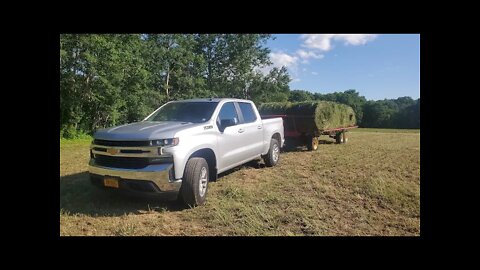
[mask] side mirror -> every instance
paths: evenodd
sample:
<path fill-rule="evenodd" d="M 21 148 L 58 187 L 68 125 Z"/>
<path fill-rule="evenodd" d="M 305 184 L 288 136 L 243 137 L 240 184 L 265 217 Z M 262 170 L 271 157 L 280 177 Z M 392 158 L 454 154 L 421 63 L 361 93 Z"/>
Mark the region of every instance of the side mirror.
<path fill-rule="evenodd" d="M 220 129 L 222 133 L 227 127 L 236 125 L 238 122 L 239 121 L 235 118 L 231 118 L 233 119 L 222 119 L 220 122 Z"/>

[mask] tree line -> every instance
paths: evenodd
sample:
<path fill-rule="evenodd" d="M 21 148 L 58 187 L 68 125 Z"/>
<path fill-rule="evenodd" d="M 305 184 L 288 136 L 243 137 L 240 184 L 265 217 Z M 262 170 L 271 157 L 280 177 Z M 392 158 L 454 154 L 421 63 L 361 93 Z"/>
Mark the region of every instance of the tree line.
<path fill-rule="evenodd" d="M 159 106 L 167 101 L 180 99 L 214 97 L 230 97 L 250 99 L 258 103 L 269 101 L 284 101 L 288 99 L 290 78 L 285 68 L 274 68 L 264 75 L 260 68 L 270 65 L 269 50 L 265 45 L 266 41 L 272 37 L 266 34 L 104 34 L 61 34 L 60 39 L 60 128 L 62 137 L 73 137 L 80 132 L 90 133 L 98 128 L 141 120 Z"/>
<path fill-rule="evenodd" d="M 266 42 L 273 37 L 267 34 L 79 34 L 61 34 L 60 39 L 60 125 L 61 137 L 71 138 L 83 133 L 91 133 L 98 128 L 137 121 L 142 119 L 163 103 L 171 100 L 212 97 L 229 97 L 251 99 L 257 104 L 274 101 L 329 100 L 347 104 L 353 107 L 361 125 L 371 127 L 416 127 L 416 117 L 419 107 L 419 100 L 412 102 L 405 98 L 401 100 L 367 101 L 354 90 L 349 90 L 342 93 L 320 94 L 300 90 L 290 91 L 289 84 L 291 80 L 286 68 L 274 68 L 267 72 L 263 68 L 271 64 L 269 57 L 270 50 L 266 46 Z"/>
<path fill-rule="evenodd" d="M 357 124 L 362 127 L 371 128 L 409 128 L 413 129 L 420 128 L 420 98 L 415 100 L 410 97 L 400 97 L 396 99 L 372 100 L 367 100 L 355 90 L 351 89 L 343 92 L 337 92 L 325 94 L 318 93 L 314 93 L 304 90 L 294 90 L 290 92 L 289 101 L 294 102 L 320 100 L 331 101 L 346 104 L 352 107 L 356 114 Z"/>

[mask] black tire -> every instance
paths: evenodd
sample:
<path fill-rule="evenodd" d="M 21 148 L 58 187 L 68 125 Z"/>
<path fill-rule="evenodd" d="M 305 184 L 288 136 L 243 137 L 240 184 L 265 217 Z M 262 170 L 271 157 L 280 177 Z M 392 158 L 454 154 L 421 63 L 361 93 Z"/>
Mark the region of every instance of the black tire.
<path fill-rule="evenodd" d="M 310 136 L 308 136 L 307 139 L 307 149 L 310 151 L 316 151 L 318 148 L 319 140 L 318 142 L 318 137 Z"/>
<path fill-rule="evenodd" d="M 204 158 L 198 157 L 193 158 L 189 159 L 186 165 L 183 179 L 182 184 L 179 195 L 179 199 L 185 206 L 190 207 L 194 207 L 205 204 L 208 190 L 209 170 L 208 164 Z M 206 183 L 200 181 L 203 173 L 206 173 Z M 200 184 L 206 185 L 202 196 L 200 189 Z"/>
<path fill-rule="evenodd" d="M 275 166 L 278 162 L 280 158 L 280 145 L 277 139 L 272 138 L 271 141 L 269 150 L 266 156 L 263 157 L 264 160 L 267 167 L 271 167 Z M 276 151 L 276 155 L 275 154 Z"/>
<path fill-rule="evenodd" d="M 343 135 L 342 133 L 344 132 L 337 132 L 335 137 L 337 145 L 338 144 L 344 143 L 343 142 Z"/>

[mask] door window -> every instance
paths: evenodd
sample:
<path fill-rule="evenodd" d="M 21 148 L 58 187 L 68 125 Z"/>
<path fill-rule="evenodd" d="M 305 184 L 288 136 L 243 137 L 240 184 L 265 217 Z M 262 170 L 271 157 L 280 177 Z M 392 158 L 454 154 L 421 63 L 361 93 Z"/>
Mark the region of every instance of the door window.
<path fill-rule="evenodd" d="M 219 113 L 217 120 L 217 125 L 220 129 L 221 127 L 221 121 L 224 120 L 229 120 L 233 119 L 234 123 L 232 124 L 235 125 L 239 123 L 237 112 L 233 102 L 228 102 L 223 105 Z"/>
<path fill-rule="evenodd" d="M 237 104 L 239 104 L 244 120 L 245 123 L 251 123 L 256 121 L 257 119 L 257 117 L 254 111 L 251 103 L 240 102 Z"/>

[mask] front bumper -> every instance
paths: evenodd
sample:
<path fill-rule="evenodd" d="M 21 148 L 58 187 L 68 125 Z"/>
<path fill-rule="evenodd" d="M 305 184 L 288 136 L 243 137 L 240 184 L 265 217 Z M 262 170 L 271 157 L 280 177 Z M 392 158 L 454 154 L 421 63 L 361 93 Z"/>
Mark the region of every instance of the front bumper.
<path fill-rule="evenodd" d="M 113 168 L 100 166 L 95 164 L 94 160 L 91 160 L 89 164 L 89 171 L 91 175 L 103 177 L 104 176 L 110 176 L 119 178 L 125 182 L 133 182 L 137 181 L 139 185 L 149 181 L 156 187 L 150 190 L 157 193 L 162 193 L 166 192 L 171 193 L 177 193 L 181 186 L 182 180 L 175 180 L 173 176 L 173 163 L 157 164 L 148 166 L 141 169 L 133 169 Z"/>

